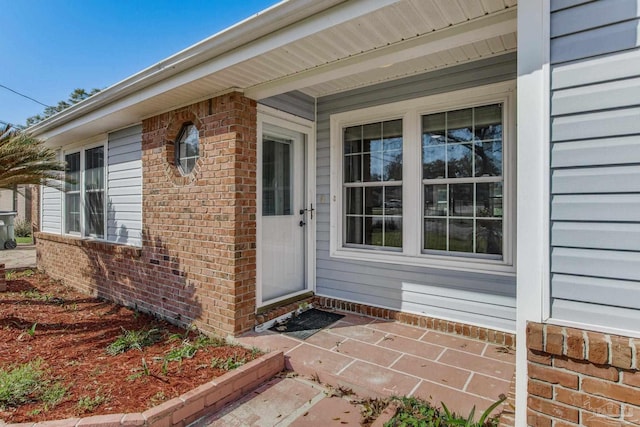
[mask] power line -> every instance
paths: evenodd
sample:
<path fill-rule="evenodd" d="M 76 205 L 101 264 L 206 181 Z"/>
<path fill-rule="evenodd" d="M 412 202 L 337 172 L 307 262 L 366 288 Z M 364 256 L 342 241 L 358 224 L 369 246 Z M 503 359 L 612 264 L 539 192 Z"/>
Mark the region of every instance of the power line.
<path fill-rule="evenodd" d="M 39 101 L 29 96 L 23 94 L 19 92 L 1 84 L 0 83 L 0 87 L 1 87 L 20 96 L 30 100 L 41 105 L 45 107 L 52 107 Z"/>

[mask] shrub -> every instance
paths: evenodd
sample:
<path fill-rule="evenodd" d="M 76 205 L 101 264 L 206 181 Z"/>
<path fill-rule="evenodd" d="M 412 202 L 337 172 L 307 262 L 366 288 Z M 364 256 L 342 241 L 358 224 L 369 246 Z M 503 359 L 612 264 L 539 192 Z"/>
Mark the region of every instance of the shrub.
<path fill-rule="evenodd" d="M 21 219 L 15 221 L 14 226 L 15 237 L 30 237 L 32 233 L 32 229 L 31 224 L 29 221 Z"/>

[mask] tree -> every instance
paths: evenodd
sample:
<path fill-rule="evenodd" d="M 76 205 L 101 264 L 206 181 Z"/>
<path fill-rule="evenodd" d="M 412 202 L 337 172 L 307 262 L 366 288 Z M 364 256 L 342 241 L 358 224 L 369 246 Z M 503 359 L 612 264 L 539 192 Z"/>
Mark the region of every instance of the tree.
<path fill-rule="evenodd" d="M 67 100 L 59 101 L 56 106 L 50 106 L 46 107 L 42 115 L 36 115 L 27 118 L 26 123 L 27 127 L 31 126 L 57 113 L 62 111 L 79 102 L 84 100 L 100 91 L 100 89 L 95 88 L 88 92 L 84 89 L 76 88 L 70 95 Z"/>
<path fill-rule="evenodd" d="M 0 128 L 0 188 L 14 190 L 18 185 L 39 184 L 60 188 L 64 179 L 65 163 L 59 161 L 55 151 L 45 147 L 43 142 L 23 132 L 7 126 Z"/>

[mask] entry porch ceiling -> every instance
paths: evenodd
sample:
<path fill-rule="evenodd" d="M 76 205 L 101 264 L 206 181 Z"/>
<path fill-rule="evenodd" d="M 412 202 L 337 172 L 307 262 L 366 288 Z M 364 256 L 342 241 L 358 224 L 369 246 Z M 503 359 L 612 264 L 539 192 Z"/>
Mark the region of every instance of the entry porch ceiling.
<path fill-rule="evenodd" d="M 319 97 L 380 82 L 514 51 L 517 47 L 517 30 L 516 0 L 404 0 L 374 12 L 279 48 L 220 73 L 215 79 L 228 85 L 242 87 L 250 98 L 261 99 L 291 90 L 299 90 L 313 97 Z"/>
<path fill-rule="evenodd" d="M 36 132 L 53 146 L 77 141 L 137 123 L 146 118 L 232 90 L 241 90 L 249 97 L 258 100 L 294 90 L 318 97 L 401 77 L 471 61 L 516 50 L 517 0 L 352 0 L 341 2 L 333 0 L 330 8 L 264 36 L 213 57 L 198 53 L 188 58 L 188 64 L 162 65 L 161 72 L 166 72 L 165 79 L 134 82 L 131 86 L 140 85 L 138 89 L 107 89 L 97 96 L 77 105 L 36 127 Z M 134 76 L 113 87 L 135 80 Z"/>
<path fill-rule="evenodd" d="M 257 100 L 293 90 L 298 90 L 314 98 L 380 82 L 514 51 L 517 46 L 516 34 L 517 20 L 516 10 L 517 0 L 401 0 L 376 11 L 336 25 L 220 70 L 159 96 L 163 104 L 180 105 L 234 88 L 244 90 L 246 95 Z"/>

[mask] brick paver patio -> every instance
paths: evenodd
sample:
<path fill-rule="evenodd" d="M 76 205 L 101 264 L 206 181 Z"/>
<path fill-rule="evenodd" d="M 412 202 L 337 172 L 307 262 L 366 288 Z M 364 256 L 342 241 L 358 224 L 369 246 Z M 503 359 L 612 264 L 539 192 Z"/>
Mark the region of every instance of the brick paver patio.
<path fill-rule="evenodd" d="M 271 332 L 251 333 L 238 339 L 242 344 L 270 350 L 282 350 L 287 360 L 287 367 L 301 376 L 297 379 L 277 379 L 270 385 L 263 386 L 261 391 L 219 414 L 209 417 L 205 425 L 309 425 L 312 421 L 318 425 L 344 424 L 345 419 L 353 416 L 343 399 L 327 398 L 318 385 L 310 386 L 310 378 L 329 386 L 350 388 L 361 398 L 397 395 L 412 395 L 427 399 L 438 405 L 443 401 L 451 410 L 467 415 L 474 405 L 480 413 L 498 399 L 500 394 L 507 394 L 515 368 L 515 350 L 509 348 L 445 333 L 343 312 L 346 317 L 304 341 Z M 275 415 L 260 409 L 260 404 L 278 408 Z"/>

